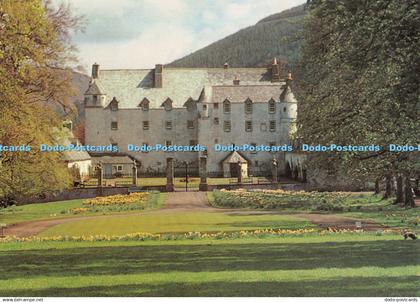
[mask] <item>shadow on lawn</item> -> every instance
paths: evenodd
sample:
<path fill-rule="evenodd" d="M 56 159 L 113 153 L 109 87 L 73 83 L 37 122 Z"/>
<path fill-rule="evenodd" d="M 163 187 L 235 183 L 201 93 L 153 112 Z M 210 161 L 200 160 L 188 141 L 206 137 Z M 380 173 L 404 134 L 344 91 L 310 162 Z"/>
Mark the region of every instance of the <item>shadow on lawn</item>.
<path fill-rule="evenodd" d="M 365 278 L 361 276 L 359 277 L 348 277 L 337 279 L 317 281 L 257 282 L 221 282 L 185 283 L 176 282 L 168 283 L 106 286 L 94 286 L 70 288 L 52 288 L 43 290 L 5 291 L 0 290 L 0 296 L 115 296 L 211 296 L 290 296 L 294 297 L 305 296 L 412 296 L 418 296 L 420 293 L 416 285 L 417 279 L 415 276 L 405 277 L 371 277 Z"/>
<path fill-rule="evenodd" d="M 419 264 L 418 248 L 419 244 L 413 241 L 377 241 L 364 242 L 345 242 L 284 244 L 280 243 L 247 244 L 185 245 L 127 246 L 93 247 L 12 251 L 6 251 L 0 252 L 0 266 L 3 270 L 0 279 L 50 276 L 105 275 L 179 271 L 180 272 L 201 272 L 247 270 L 254 270 L 258 271 L 275 270 L 329 268 L 354 268 L 366 266 L 389 267 Z"/>

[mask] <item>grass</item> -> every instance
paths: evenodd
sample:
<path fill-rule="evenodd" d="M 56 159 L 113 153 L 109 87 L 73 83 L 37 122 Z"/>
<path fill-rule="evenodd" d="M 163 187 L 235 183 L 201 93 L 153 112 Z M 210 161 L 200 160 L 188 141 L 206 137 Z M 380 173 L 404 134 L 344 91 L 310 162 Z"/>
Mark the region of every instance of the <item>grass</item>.
<path fill-rule="evenodd" d="M 20 222 L 60 218 L 65 217 L 74 217 L 75 215 L 71 211 L 71 209 L 83 207 L 83 199 L 79 199 L 75 200 L 53 202 L 32 204 L 18 206 L 14 206 L 3 209 L 0 209 L 0 223 L 12 224 Z M 152 193 L 147 205 L 147 209 L 158 208 L 162 206 L 164 202 L 165 194 L 163 193 Z M 90 216 L 112 214 L 124 212 L 137 212 L 132 210 L 124 211 L 118 211 L 89 212 L 84 212 L 76 215 Z"/>
<path fill-rule="evenodd" d="M 380 224 L 391 227 L 407 228 L 412 229 L 419 230 L 420 216 L 420 211 L 419 207 L 413 208 L 405 208 L 397 205 L 393 205 L 391 199 L 384 199 L 379 195 L 374 195 L 370 192 L 358 192 L 354 193 L 334 192 L 285 192 L 279 193 L 275 191 L 250 192 L 213 190 L 215 191 L 208 193 L 209 201 L 214 207 L 231 208 L 278 209 L 285 213 L 300 213 L 298 212 L 332 214 L 372 220 Z"/>
<path fill-rule="evenodd" d="M 0 266 L 2 270 L 0 277 L 0 296 L 389 296 L 416 296 L 420 294 L 418 284 L 419 265 L 418 242 L 400 240 L 394 235 L 384 235 L 380 237 L 368 234 L 343 234 L 338 237 L 334 234 L 322 237 L 243 239 L 211 241 L 205 240 L 187 240 L 172 242 L 49 242 L 9 243 L 0 245 Z"/>
<path fill-rule="evenodd" d="M 296 229 L 304 228 L 312 226 L 306 219 L 283 215 L 270 215 L 265 213 L 257 214 L 230 214 L 199 212 L 154 213 L 150 212 L 143 215 L 136 215 L 116 217 L 100 217 L 61 224 L 48 229 L 41 233 L 40 236 L 51 236 L 66 235 L 71 236 L 94 235 L 122 235 L 139 232 L 154 233 L 167 233 L 202 232 L 235 231 L 242 230 L 251 230 L 265 228 L 273 228 Z"/>

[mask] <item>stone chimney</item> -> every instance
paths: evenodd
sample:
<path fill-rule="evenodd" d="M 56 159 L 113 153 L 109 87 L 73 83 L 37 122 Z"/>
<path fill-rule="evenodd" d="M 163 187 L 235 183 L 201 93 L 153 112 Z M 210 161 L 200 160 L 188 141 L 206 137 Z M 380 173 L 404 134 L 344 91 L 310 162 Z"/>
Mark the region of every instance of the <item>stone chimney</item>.
<path fill-rule="evenodd" d="M 229 68 L 229 64 L 227 62 L 223 65 L 224 69 L 228 69 Z"/>
<path fill-rule="evenodd" d="M 154 74 L 154 88 L 162 88 L 163 86 L 163 65 L 161 64 L 157 64 L 155 65 Z"/>
<path fill-rule="evenodd" d="M 280 68 L 276 57 L 274 57 L 273 60 L 271 68 L 272 77 L 271 82 L 279 82 L 280 80 Z"/>
<path fill-rule="evenodd" d="M 236 85 L 240 85 L 240 80 L 238 76 L 235 76 L 234 81 L 233 79 L 233 84 Z"/>
<path fill-rule="evenodd" d="M 95 63 L 92 66 L 92 78 L 94 79 L 98 79 L 99 75 L 99 64 Z"/>

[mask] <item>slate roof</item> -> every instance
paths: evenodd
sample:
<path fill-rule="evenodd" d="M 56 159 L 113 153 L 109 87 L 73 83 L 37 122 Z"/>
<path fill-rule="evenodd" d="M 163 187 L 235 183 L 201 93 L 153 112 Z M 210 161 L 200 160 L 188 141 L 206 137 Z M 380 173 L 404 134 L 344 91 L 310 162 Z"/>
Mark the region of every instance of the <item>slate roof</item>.
<path fill-rule="evenodd" d="M 211 102 L 218 103 L 222 102 L 227 99 L 232 103 L 237 102 L 245 102 L 248 98 L 253 102 L 267 102 L 271 99 L 274 99 L 276 101 L 280 101 L 280 96 L 283 90 L 282 86 L 276 85 L 260 85 L 244 86 L 238 85 L 240 86 L 213 86 L 211 94 L 212 96 L 209 101 Z"/>
<path fill-rule="evenodd" d="M 98 82 L 94 81 L 92 82 L 91 82 L 86 92 L 84 93 L 87 95 L 93 95 L 98 94 L 96 95 L 104 94 L 103 91 L 104 90 L 100 88 L 100 84 Z"/>
<path fill-rule="evenodd" d="M 101 156 L 99 157 L 92 157 L 92 162 L 94 165 L 101 164 L 133 164 L 133 160 L 130 157 L 126 156 Z"/>
<path fill-rule="evenodd" d="M 64 161 L 69 162 L 76 162 L 80 161 L 91 160 L 91 156 L 85 151 L 78 151 L 73 150 L 69 151 L 65 151 L 62 153 L 63 159 Z M 79 145 L 79 141 L 73 136 L 73 134 L 69 131 L 66 132 L 66 138 L 65 136 L 62 140 L 62 144 L 65 145 L 73 144 L 75 145 Z"/>
<path fill-rule="evenodd" d="M 94 79 L 91 86 L 87 92 L 91 93 L 97 91 L 106 94 L 106 100 L 105 108 L 115 96 L 119 103 L 119 108 L 137 108 L 141 101 L 146 97 L 150 102 L 150 108 L 160 108 L 163 102 L 169 97 L 173 102 L 173 108 L 182 108 L 188 99 L 198 100 L 203 88 L 222 85 L 232 85 L 235 78 L 240 79 L 240 85 L 264 85 L 265 89 L 269 89 L 271 85 L 279 90 L 279 86 L 284 85 L 284 82 L 271 83 L 271 71 L 266 68 L 197 68 L 163 68 L 163 75 L 162 73 L 163 84 L 163 88 L 154 88 L 154 69 L 132 70 L 101 70 L 98 79 Z"/>

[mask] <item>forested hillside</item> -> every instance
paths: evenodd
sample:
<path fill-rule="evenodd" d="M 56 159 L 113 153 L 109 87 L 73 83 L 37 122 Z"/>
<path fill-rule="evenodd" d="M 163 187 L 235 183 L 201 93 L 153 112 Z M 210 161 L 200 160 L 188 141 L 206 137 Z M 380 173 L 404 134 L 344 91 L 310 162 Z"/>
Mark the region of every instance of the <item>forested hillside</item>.
<path fill-rule="evenodd" d="M 174 67 L 221 67 L 226 61 L 233 67 L 255 67 L 264 65 L 274 57 L 278 57 L 292 64 L 296 61 L 300 42 L 297 36 L 298 32 L 301 28 L 301 23 L 304 13 L 304 6 L 302 5 L 267 17 L 261 20 L 255 25 L 245 28 L 235 33 L 205 47 L 189 55 L 170 63 L 169 66 Z"/>

